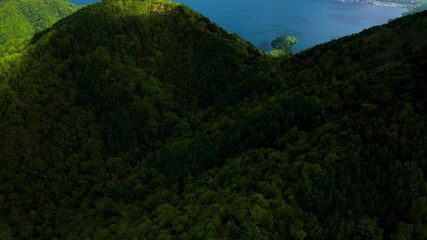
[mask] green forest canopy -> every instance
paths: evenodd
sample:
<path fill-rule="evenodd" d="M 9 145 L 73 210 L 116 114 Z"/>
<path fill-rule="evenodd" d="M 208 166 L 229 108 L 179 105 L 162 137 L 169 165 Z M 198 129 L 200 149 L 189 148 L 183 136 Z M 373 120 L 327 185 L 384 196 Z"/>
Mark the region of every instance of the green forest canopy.
<path fill-rule="evenodd" d="M 274 57 L 278 57 L 286 55 L 292 54 L 292 46 L 297 43 L 297 38 L 290 36 L 280 36 L 275 38 L 271 41 L 271 45 L 274 49 L 266 54 L 268 54 Z"/>
<path fill-rule="evenodd" d="M 157 0 L 105 0 L 100 3 L 83 8 L 42 33 L 37 34 L 22 52 L 0 57 L 0 166 L 0 239 L 427 239 L 426 122 L 427 12 L 405 17 L 360 33 L 323 44 L 292 56 L 273 58 L 266 56 L 247 42 L 226 32 L 202 16 L 180 4 Z"/>
<path fill-rule="evenodd" d="M 39 32 L 53 25 L 54 23 L 76 11 L 79 7 L 65 0 L 0 0 L 0 56 L 4 54 L 5 49 L 16 48 L 26 40 L 30 38 L 37 32 Z"/>

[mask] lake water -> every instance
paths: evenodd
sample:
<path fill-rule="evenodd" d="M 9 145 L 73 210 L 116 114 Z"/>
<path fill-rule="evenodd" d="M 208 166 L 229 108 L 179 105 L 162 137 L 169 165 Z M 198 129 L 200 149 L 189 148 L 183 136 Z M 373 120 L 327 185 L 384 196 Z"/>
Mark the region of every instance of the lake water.
<path fill-rule="evenodd" d="M 80 5 L 91 4 L 99 1 L 97 0 L 68 0 L 68 1 L 73 3 L 76 4 Z"/>
<path fill-rule="evenodd" d="M 271 50 L 270 41 L 274 38 L 281 35 L 290 35 L 297 38 L 298 42 L 293 48 L 295 53 L 321 43 L 350 34 L 356 33 L 373 26 L 387 23 L 389 19 L 393 19 L 400 16 L 406 9 L 395 7 L 378 6 L 370 4 L 339 2 L 332 0 L 178 0 L 204 15 L 225 29 L 236 34 L 252 43 L 256 46 L 266 51 Z M 97 2 L 94 0 L 71 0 L 71 2 L 80 4 Z"/>

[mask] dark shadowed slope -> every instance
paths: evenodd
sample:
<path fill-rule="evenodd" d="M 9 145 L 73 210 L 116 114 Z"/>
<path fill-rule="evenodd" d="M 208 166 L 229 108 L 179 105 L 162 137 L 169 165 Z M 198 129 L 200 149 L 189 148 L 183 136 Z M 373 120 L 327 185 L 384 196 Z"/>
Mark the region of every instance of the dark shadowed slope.
<path fill-rule="evenodd" d="M 426 105 L 425 101 L 427 56 L 427 12 L 406 17 L 352 36 L 321 45 L 292 57 L 274 58 L 263 55 L 250 44 L 224 31 L 205 18 L 178 4 L 155 0 L 110 0 L 84 8 L 33 39 L 33 43 L 20 55 L 0 66 L 0 150 L 0 238 L 15 239 L 225 239 L 422 239 L 427 237 L 426 227 Z"/>

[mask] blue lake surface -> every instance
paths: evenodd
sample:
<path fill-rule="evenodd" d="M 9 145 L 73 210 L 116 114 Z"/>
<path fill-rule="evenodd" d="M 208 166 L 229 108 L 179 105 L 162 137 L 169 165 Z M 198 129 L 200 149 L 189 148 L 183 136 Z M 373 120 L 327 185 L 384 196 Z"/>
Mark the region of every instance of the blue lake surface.
<path fill-rule="evenodd" d="M 367 28 L 377 25 L 387 23 L 389 19 L 393 19 L 401 16 L 407 9 L 396 7 L 377 6 L 371 4 L 340 2 L 332 0 L 178 0 L 204 15 L 228 31 L 232 32 L 249 41 L 259 48 L 267 51 L 271 50 L 270 41 L 277 36 L 286 35 L 290 35 L 298 38 L 298 42 L 293 48 L 295 53 L 318 44 L 347 35 L 359 32 Z M 71 0 L 71 2 L 80 4 L 97 2 L 94 0 Z"/>
<path fill-rule="evenodd" d="M 75 4 L 82 5 L 91 4 L 99 1 L 97 0 L 68 0 L 68 1 L 73 3 Z"/>

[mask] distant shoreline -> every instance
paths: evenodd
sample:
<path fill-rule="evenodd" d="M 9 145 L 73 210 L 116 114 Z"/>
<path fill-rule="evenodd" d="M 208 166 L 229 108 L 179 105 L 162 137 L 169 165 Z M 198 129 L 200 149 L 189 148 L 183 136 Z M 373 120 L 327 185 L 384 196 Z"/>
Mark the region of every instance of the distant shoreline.
<path fill-rule="evenodd" d="M 393 2 L 374 1 L 370 0 L 335 0 L 339 2 L 356 3 L 363 3 L 375 5 L 379 6 L 394 7 L 406 8 L 408 10 L 415 8 L 420 6 L 421 4 L 414 3 L 408 4 Z"/>

